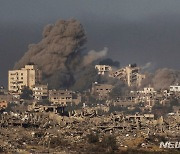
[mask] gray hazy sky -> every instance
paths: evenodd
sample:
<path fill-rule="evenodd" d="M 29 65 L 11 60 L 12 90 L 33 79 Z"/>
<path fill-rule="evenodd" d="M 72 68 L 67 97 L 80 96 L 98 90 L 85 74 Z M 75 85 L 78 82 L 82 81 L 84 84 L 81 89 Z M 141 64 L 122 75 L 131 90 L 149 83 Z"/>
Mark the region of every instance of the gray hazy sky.
<path fill-rule="evenodd" d="M 137 62 L 140 66 L 150 62 L 152 63 L 152 68 L 166 67 L 178 69 L 180 64 L 179 60 L 180 56 L 180 0 L 0 0 L 0 80 L 0 84 L 7 85 L 7 70 L 12 68 L 15 62 L 19 60 L 22 55 L 27 51 L 28 44 L 37 43 L 41 38 L 42 29 L 46 24 L 54 22 L 59 19 L 65 19 L 74 18 L 80 20 L 86 31 L 88 39 L 87 46 L 87 50 L 95 49 L 96 50 L 100 50 L 104 47 L 108 47 L 109 51 L 108 56 L 116 60 L 120 61 L 121 65 Z"/>

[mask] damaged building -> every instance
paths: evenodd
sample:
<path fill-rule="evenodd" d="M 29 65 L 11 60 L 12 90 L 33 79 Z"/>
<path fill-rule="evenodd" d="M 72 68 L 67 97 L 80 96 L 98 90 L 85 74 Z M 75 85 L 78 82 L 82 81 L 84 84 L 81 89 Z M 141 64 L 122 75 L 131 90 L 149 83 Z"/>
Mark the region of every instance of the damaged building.
<path fill-rule="evenodd" d="M 140 68 L 136 66 L 138 65 L 135 64 L 129 64 L 129 65 L 125 67 L 118 70 L 112 72 L 109 76 L 115 78 L 117 78 L 121 80 L 126 83 L 127 83 L 127 85 L 131 87 L 135 86 L 137 87 L 141 86 L 142 80 L 145 79 L 145 75 L 141 74 L 140 72 Z"/>
<path fill-rule="evenodd" d="M 95 65 L 95 69 L 99 70 L 98 71 L 99 76 L 100 75 L 103 75 L 107 74 L 112 71 L 112 67 L 108 65 Z"/>
<path fill-rule="evenodd" d="M 56 105 L 65 106 L 69 105 L 67 104 L 71 104 L 73 103 L 77 104 L 81 102 L 81 95 L 78 93 L 72 92 L 74 91 L 64 90 L 49 90 L 49 101 Z"/>
<path fill-rule="evenodd" d="M 97 99 L 104 100 L 102 99 L 107 99 L 109 95 L 109 94 L 112 90 L 113 89 L 113 85 L 109 84 L 100 84 L 96 82 L 92 84 L 92 86 L 91 93 L 96 96 L 99 98 Z"/>

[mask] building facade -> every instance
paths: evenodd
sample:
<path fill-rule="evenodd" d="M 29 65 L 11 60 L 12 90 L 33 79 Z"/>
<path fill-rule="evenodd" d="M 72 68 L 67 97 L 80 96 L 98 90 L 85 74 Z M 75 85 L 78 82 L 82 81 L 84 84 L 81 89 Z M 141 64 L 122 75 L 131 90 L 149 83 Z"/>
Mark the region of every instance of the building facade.
<path fill-rule="evenodd" d="M 64 90 L 49 90 L 49 101 L 55 105 L 66 106 L 67 104 L 71 104 L 72 102 L 72 91 Z"/>
<path fill-rule="evenodd" d="M 108 84 L 99 84 L 96 82 L 92 84 L 92 91 L 91 89 L 92 94 L 96 95 L 98 98 L 102 100 L 102 99 L 106 99 L 108 97 L 110 92 L 112 91 L 113 87 L 112 85 Z"/>
<path fill-rule="evenodd" d="M 109 75 L 110 77 L 117 78 L 121 80 L 126 83 L 129 87 L 137 86 L 137 87 L 141 86 L 141 84 L 143 80 L 144 78 L 145 80 L 145 75 L 141 74 L 140 72 L 140 68 L 136 66 L 138 65 L 135 64 L 129 64 L 129 65 L 125 67 L 120 69 L 113 72 Z"/>
<path fill-rule="evenodd" d="M 38 84 L 38 85 L 33 86 L 32 92 L 33 90 L 33 95 L 34 99 L 39 100 L 39 101 L 45 99 L 49 98 L 48 97 L 48 85 L 42 85 Z"/>
<path fill-rule="evenodd" d="M 144 78 L 145 80 L 145 75 L 140 74 L 140 68 L 135 64 L 131 65 L 133 64 L 128 64 L 130 65 L 126 67 L 127 81 L 128 86 L 139 86 L 137 87 L 141 86 L 141 83 Z"/>
<path fill-rule="evenodd" d="M 170 86 L 170 91 L 173 92 L 180 92 L 180 85 L 174 85 Z"/>
<path fill-rule="evenodd" d="M 98 71 L 99 76 L 100 75 L 104 75 L 109 72 L 112 71 L 112 67 L 108 65 L 95 65 L 95 69 L 99 70 Z"/>
<path fill-rule="evenodd" d="M 10 92 L 21 93 L 21 90 L 26 86 L 30 88 L 31 89 L 32 89 L 34 85 L 41 82 L 42 76 L 42 71 L 38 69 L 36 65 L 25 65 L 25 67 L 20 69 L 21 70 L 10 70 L 8 73 L 8 89 Z"/>

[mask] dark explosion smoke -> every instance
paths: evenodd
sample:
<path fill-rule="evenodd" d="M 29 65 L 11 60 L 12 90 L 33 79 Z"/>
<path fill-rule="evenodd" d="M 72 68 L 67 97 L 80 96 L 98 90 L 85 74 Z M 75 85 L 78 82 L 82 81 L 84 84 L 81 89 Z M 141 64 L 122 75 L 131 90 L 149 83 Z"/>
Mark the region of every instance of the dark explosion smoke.
<path fill-rule="evenodd" d="M 88 53 L 84 56 L 82 55 L 83 47 L 86 42 L 86 37 L 85 32 L 82 25 L 76 20 L 72 19 L 67 21 L 63 20 L 58 21 L 53 25 L 48 25 L 44 28 L 42 40 L 39 43 L 30 45 L 28 50 L 22 58 L 15 64 L 14 69 L 18 69 L 29 63 L 37 64 L 39 68 L 43 71 L 44 75 L 44 81 L 49 83 L 50 88 L 68 88 L 75 84 L 77 79 L 75 79 L 77 71 L 78 73 L 80 69 L 84 69 L 84 67 L 88 67 L 92 62 L 106 55 L 107 51 L 107 48 L 99 52 L 93 50 Z"/>

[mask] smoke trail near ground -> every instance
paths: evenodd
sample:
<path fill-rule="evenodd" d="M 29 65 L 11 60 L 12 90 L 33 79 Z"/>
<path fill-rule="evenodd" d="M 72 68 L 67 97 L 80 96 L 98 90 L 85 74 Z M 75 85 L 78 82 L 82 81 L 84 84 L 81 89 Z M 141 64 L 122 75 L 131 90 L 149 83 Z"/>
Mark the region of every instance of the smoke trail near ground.
<path fill-rule="evenodd" d="M 180 83 L 180 71 L 175 70 L 166 68 L 161 68 L 163 69 L 159 69 L 154 73 L 146 73 L 146 79 L 143 81 L 142 86 L 143 87 L 149 86 L 149 85 L 153 86 L 156 90 L 165 89 L 169 89 L 170 84 L 171 85 L 174 85 L 178 83 Z"/>
<path fill-rule="evenodd" d="M 156 71 L 154 76 L 152 80 L 152 81 L 154 88 L 158 90 L 159 89 L 164 89 L 169 88 L 170 85 L 174 85 L 175 84 L 180 83 L 180 72 L 172 69 L 164 68 L 162 69 L 160 69 Z"/>

